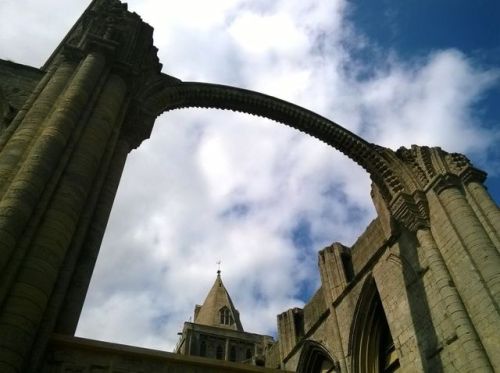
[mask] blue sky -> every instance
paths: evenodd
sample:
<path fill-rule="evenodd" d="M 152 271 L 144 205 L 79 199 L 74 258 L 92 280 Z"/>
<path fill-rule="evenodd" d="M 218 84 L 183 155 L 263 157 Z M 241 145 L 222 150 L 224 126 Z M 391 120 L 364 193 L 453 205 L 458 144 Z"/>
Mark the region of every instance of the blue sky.
<path fill-rule="evenodd" d="M 192 109 L 167 113 L 157 120 L 151 137 L 129 155 L 77 332 L 80 336 L 167 350 L 172 349 L 183 322 L 190 319 L 195 304 L 202 302 L 216 277 L 217 261 L 222 259 L 222 275 L 247 331 L 274 334 L 277 314 L 300 305 L 318 288 L 317 251 L 335 241 L 351 245 L 376 215 L 370 197 L 370 181 L 365 172 L 346 157 L 318 141 L 282 125 L 251 116 L 221 111 Z M 435 146 L 467 154 L 477 166 L 489 172 L 490 191 L 500 201 L 499 44 L 497 26 L 500 16 L 497 1 L 432 1 L 256 0 L 129 0 L 129 7 L 155 28 L 154 38 L 165 72 L 186 81 L 204 81 L 252 89 L 293 102 L 329 118 L 370 141 L 395 149 L 413 144 Z M 40 67 L 84 9 L 88 1 L 40 0 L 8 1 L 0 1 L 0 58 Z"/>
<path fill-rule="evenodd" d="M 491 0 L 468 1 L 444 0 L 437 1 L 425 0 L 394 1 L 386 0 L 359 0 L 350 2 L 351 8 L 348 18 L 353 22 L 355 28 L 369 40 L 370 45 L 359 53 L 359 57 L 363 63 L 369 64 L 387 53 L 395 53 L 400 60 L 412 64 L 428 55 L 432 51 L 453 48 L 461 52 L 476 66 L 488 69 L 500 69 L 500 33 L 499 29 L 500 11 L 500 2 Z M 474 112 L 483 127 L 500 127 L 500 83 L 498 82 L 481 95 L 474 104 Z M 491 152 L 486 163 L 482 157 L 475 154 L 469 155 L 476 167 L 488 169 L 489 176 L 486 184 L 497 203 L 500 203 L 500 151 L 498 147 L 485 150 Z"/>

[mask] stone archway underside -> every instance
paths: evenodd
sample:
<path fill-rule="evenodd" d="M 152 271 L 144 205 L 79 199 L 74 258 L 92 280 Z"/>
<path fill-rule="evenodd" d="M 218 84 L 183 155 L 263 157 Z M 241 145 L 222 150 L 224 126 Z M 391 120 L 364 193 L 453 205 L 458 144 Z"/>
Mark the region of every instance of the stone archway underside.
<path fill-rule="evenodd" d="M 163 113 L 176 109 L 194 107 L 224 109 L 264 117 L 289 126 L 316 138 L 338 150 L 361 166 L 364 170 L 368 172 L 372 180 L 380 189 L 388 201 L 404 188 L 393 171 L 389 160 L 385 158 L 383 153 L 385 149 L 366 141 L 338 124 L 302 107 L 277 98 L 253 91 L 234 87 L 214 84 L 194 82 L 182 82 L 168 78 L 155 85 L 151 86 L 145 94 L 144 107 L 150 116 L 156 117 Z"/>

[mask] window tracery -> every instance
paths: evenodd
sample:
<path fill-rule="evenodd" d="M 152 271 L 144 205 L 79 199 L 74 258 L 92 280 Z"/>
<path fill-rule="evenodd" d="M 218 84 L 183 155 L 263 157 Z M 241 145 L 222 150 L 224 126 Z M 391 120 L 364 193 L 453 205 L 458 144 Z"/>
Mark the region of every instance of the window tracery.
<path fill-rule="evenodd" d="M 225 325 L 230 325 L 234 324 L 234 319 L 230 311 L 227 307 L 224 307 L 220 309 L 219 314 L 220 320 L 220 324 Z"/>

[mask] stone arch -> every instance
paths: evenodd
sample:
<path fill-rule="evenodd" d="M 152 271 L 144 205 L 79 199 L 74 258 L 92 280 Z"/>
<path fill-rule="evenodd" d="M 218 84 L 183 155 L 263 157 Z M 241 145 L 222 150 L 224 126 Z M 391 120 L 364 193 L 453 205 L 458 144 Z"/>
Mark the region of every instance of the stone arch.
<path fill-rule="evenodd" d="M 297 373 L 321 373 L 340 372 L 338 362 L 333 358 L 322 344 L 315 341 L 307 340 L 304 343 L 297 368 Z"/>
<path fill-rule="evenodd" d="M 215 84 L 192 82 L 184 82 L 166 75 L 162 75 L 162 79 L 148 85 L 147 89 L 139 93 L 137 100 L 141 103 L 141 115 L 151 122 L 162 113 L 177 109 L 194 107 L 203 108 L 211 108 L 235 111 L 267 118 L 289 126 L 314 137 L 340 151 L 359 165 L 370 175 L 371 179 L 378 187 L 385 200 L 389 203 L 404 189 L 403 184 L 395 170 L 395 165 L 398 161 L 388 149 L 370 143 L 336 123 L 302 107 L 277 98 L 253 91 L 229 86 Z"/>
<path fill-rule="evenodd" d="M 393 342 L 385 314 L 375 281 L 370 273 L 365 280 L 357 303 L 352 322 L 351 327 L 348 352 L 351 357 L 351 371 L 354 373 L 371 373 L 394 372 L 398 370 L 399 366 L 399 361 L 395 354 Z"/>

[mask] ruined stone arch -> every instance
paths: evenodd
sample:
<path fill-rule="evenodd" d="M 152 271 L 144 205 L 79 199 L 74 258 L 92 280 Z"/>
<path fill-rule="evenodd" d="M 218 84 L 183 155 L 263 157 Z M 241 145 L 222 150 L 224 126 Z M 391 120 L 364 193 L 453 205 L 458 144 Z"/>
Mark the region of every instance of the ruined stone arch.
<path fill-rule="evenodd" d="M 17 113 L 9 109 L 7 131 L 0 132 L 0 230 L 2 253 L 0 260 L 0 371 L 39 371 L 54 332 L 73 336 L 127 155 L 149 136 L 156 117 L 165 111 L 193 107 L 227 109 L 261 116 L 283 123 L 315 137 L 342 152 L 366 170 L 374 183 L 374 199 L 387 246 L 401 241 L 401 225 L 417 238 L 409 250 L 422 253 L 456 333 L 452 339 L 436 328 L 441 340 L 459 343 L 468 354 L 436 352 L 471 371 L 494 371 L 500 368 L 496 331 L 500 321 L 497 310 L 500 303 L 500 256 L 499 251 L 500 211 L 482 184 L 487 174 L 474 168 L 465 156 L 432 148 L 414 146 L 393 151 L 367 142 L 333 122 L 300 107 L 272 97 L 242 89 L 213 84 L 184 82 L 161 73 L 161 66 L 152 40 L 153 29 L 118 0 L 94 0 L 33 80 L 27 100 Z M 370 331 L 379 324 L 374 317 L 381 304 L 374 281 L 368 276 L 355 312 L 347 357 L 338 355 L 341 360 L 352 358 L 354 372 L 377 371 L 365 357 L 376 355 L 377 340 Z M 0 112 L 0 122 L 5 122 L 5 101 Z M 354 280 L 360 279 L 364 272 L 358 272 Z M 479 298 L 483 307 L 474 307 Z M 221 345 L 221 355 L 227 350 Z"/>
<path fill-rule="evenodd" d="M 151 122 L 162 113 L 181 108 L 211 108 L 241 112 L 266 118 L 284 124 L 316 138 L 338 150 L 362 167 L 370 176 L 372 181 L 377 185 L 387 203 L 388 203 L 404 189 L 403 184 L 394 169 L 395 158 L 389 159 L 385 153 L 386 149 L 370 143 L 336 123 L 302 107 L 277 98 L 253 91 L 224 85 L 195 82 L 184 82 L 163 74 L 156 82 L 148 86 L 147 90 L 140 92 L 137 100 L 141 102 L 142 110 L 141 115 L 148 117 Z"/>

